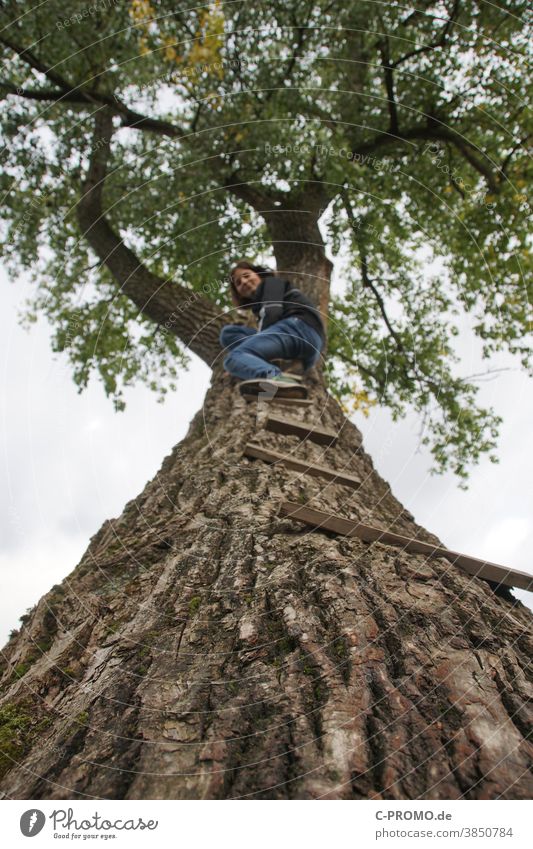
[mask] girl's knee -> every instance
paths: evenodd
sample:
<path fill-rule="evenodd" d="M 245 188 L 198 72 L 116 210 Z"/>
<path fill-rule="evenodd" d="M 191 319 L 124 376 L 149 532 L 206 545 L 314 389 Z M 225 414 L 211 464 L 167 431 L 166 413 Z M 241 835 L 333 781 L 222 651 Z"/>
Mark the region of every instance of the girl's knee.
<path fill-rule="evenodd" d="M 230 353 L 224 358 L 223 363 L 223 368 L 231 373 L 232 369 L 233 361 L 233 357 L 232 353 Z"/>
<path fill-rule="evenodd" d="M 219 340 L 222 347 L 227 347 L 230 343 L 233 335 L 232 330 L 233 325 L 226 325 L 222 327 L 219 336 Z"/>

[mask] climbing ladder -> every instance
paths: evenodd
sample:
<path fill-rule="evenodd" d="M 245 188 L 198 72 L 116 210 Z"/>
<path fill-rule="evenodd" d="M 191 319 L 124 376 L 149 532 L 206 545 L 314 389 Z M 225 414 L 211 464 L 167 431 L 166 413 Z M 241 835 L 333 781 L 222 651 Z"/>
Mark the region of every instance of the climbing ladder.
<path fill-rule="evenodd" d="M 382 544 L 402 547 L 403 551 L 424 554 L 430 557 L 443 557 L 469 574 L 508 587 L 514 587 L 533 592 L 533 576 L 519 570 L 512 569 L 481 559 L 450 550 L 444 547 L 392 532 L 357 521 L 345 519 L 322 511 L 284 500 L 279 507 L 279 515 L 307 524 L 312 530 L 327 531 L 349 537 L 356 537 L 368 543 L 378 542 Z M 250 442 L 244 448 L 244 456 L 324 479 L 358 490 L 361 484 L 360 480 L 355 476 L 328 466 L 311 463 Z M 264 424 L 265 430 L 279 434 L 299 436 L 301 440 L 308 440 L 327 447 L 335 446 L 339 438 L 333 431 L 316 425 L 311 426 L 298 420 L 269 413 Z M 274 397 L 262 400 L 269 405 L 288 402 Z M 294 406 L 309 406 L 313 401 L 291 400 Z"/>
<path fill-rule="evenodd" d="M 317 477 L 322 477 L 335 483 L 342 484 L 357 490 L 361 484 L 359 479 L 352 475 L 325 466 L 314 464 L 299 460 L 293 457 L 289 457 L 270 449 L 265 449 L 254 443 L 250 443 L 245 446 L 244 452 L 247 457 L 260 459 L 268 463 L 279 464 L 287 468 L 305 473 Z"/>

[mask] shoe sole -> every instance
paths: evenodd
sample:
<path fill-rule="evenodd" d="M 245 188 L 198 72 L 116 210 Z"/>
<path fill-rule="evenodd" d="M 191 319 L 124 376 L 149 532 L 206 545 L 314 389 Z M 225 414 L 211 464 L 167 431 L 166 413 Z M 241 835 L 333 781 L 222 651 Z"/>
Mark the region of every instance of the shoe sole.
<path fill-rule="evenodd" d="M 239 388 L 242 395 L 257 397 L 262 394 L 266 396 L 294 399 L 306 399 L 308 395 L 307 390 L 304 386 L 298 385 L 283 386 L 282 384 L 271 383 L 266 379 L 260 379 L 245 382 L 240 384 Z"/>

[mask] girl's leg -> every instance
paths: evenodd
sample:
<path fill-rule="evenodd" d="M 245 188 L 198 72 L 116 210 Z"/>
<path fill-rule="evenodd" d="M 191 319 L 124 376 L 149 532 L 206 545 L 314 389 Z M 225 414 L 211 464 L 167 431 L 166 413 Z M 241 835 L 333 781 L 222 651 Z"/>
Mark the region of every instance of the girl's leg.
<path fill-rule="evenodd" d="M 294 359 L 301 360 L 303 364 L 304 373 L 314 366 L 319 359 L 322 350 L 324 346 L 324 342 L 320 334 L 304 320 L 294 316 L 295 317 L 288 317 L 266 329 L 263 333 L 268 335 L 271 331 L 276 332 L 280 325 L 283 327 L 284 336 L 287 341 L 287 346 L 291 352 L 287 359 Z"/>
<path fill-rule="evenodd" d="M 324 346 L 324 341 L 319 333 L 312 327 L 303 320 L 296 318 L 291 319 L 294 326 L 294 331 L 301 339 L 301 351 L 298 357 L 303 360 L 304 373 L 310 369 L 318 362 L 322 350 Z"/>
<path fill-rule="evenodd" d="M 301 356 L 302 346 L 302 339 L 294 333 L 294 329 L 290 319 L 283 319 L 266 329 L 243 341 L 228 354 L 224 361 L 224 367 L 234 376 L 243 380 L 272 377 L 281 373 L 281 369 L 271 363 L 271 359 L 293 359 Z"/>
<path fill-rule="evenodd" d="M 257 334 L 257 330 L 251 327 L 244 325 L 238 325 L 228 324 L 223 327 L 220 333 L 219 341 L 223 348 L 232 348 L 251 336 Z"/>

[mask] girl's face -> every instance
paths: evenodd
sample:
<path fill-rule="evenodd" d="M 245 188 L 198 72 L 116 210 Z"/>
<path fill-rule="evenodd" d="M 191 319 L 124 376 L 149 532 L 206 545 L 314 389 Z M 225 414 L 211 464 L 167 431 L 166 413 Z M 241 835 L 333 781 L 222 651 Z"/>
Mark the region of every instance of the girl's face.
<path fill-rule="evenodd" d="M 238 268 L 233 273 L 233 279 L 237 292 L 243 297 L 248 298 L 253 295 L 261 282 L 260 276 L 255 272 L 250 269 Z"/>

